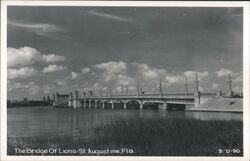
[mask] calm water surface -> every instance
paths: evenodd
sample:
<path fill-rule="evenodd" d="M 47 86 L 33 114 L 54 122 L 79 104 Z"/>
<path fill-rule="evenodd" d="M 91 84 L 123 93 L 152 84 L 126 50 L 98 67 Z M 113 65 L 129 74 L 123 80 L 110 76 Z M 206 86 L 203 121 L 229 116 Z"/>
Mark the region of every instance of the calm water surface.
<path fill-rule="evenodd" d="M 87 138 L 91 137 L 92 130 L 100 125 L 106 125 L 113 121 L 117 121 L 122 119 L 127 120 L 135 118 L 146 118 L 154 120 L 156 118 L 162 117 L 169 118 L 190 118 L 202 120 L 242 120 L 242 113 L 234 113 L 212 112 L 200 112 L 178 111 L 147 110 L 138 110 L 108 109 L 70 109 L 64 108 L 58 109 L 54 109 L 51 107 L 27 107 L 25 108 L 9 108 L 7 118 L 8 116 L 8 137 L 25 137 L 48 136 L 59 137 L 68 136 L 72 137 L 76 141 L 80 138 Z"/>

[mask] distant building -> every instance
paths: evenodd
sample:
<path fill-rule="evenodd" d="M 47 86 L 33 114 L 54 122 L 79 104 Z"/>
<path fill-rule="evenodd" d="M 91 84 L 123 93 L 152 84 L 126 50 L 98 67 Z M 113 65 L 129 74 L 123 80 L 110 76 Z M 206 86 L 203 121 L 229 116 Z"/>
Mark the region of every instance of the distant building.
<path fill-rule="evenodd" d="M 28 99 L 26 98 L 24 98 L 23 101 L 24 104 L 28 104 Z"/>

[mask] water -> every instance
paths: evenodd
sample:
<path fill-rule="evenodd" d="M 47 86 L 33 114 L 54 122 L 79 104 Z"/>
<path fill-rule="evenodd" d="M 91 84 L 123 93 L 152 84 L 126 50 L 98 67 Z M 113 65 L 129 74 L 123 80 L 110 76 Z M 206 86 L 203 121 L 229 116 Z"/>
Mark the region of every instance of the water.
<path fill-rule="evenodd" d="M 54 109 L 51 107 L 28 107 L 24 108 L 8 108 L 8 117 L 7 121 L 8 125 L 8 137 L 34 137 L 38 136 L 49 137 L 65 137 L 65 136 L 73 138 L 73 140 L 77 142 L 79 138 L 87 139 L 92 137 L 93 129 L 101 125 L 108 125 L 112 121 L 127 120 L 135 118 L 146 118 L 154 120 L 156 118 L 162 117 L 167 118 L 191 118 L 201 120 L 242 120 L 242 113 L 235 113 L 213 112 L 202 112 L 180 111 L 173 111 L 151 110 L 138 110 L 108 109 L 68 109 L 66 108 Z"/>

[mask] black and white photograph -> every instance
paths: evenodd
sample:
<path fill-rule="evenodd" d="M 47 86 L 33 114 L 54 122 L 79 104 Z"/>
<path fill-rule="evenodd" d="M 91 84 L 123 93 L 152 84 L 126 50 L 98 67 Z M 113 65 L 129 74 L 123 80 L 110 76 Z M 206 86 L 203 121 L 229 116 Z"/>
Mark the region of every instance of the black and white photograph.
<path fill-rule="evenodd" d="M 6 78 L 6 107 L 0 107 L 6 109 L 6 155 L 19 157 L 26 156 L 83 156 L 103 156 L 146 157 L 150 156 L 169 157 L 213 157 L 244 158 L 246 153 L 245 144 L 249 142 L 244 136 L 244 128 L 243 123 L 246 118 L 244 108 L 245 94 L 243 86 L 244 51 L 244 6 L 175 6 L 111 5 L 40 5 L 35 5 L 6 5 L 6 46 L 2 56 L 6 56 Z"/>

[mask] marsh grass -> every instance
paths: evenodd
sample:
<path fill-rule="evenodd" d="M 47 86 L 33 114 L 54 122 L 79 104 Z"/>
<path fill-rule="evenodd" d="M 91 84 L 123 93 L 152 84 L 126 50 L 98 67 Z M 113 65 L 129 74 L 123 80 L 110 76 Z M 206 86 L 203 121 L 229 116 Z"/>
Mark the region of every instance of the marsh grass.
<path fill-rule="evenodd" d="M 243 152 L 243 125 L 242 121 L 236 121 L 234 120 L 230 121 L 208 120 L 204 121 L 191 119 L 171 118 L 173 119 L 165 118 L 153 119 L 139 118 L 127 120 L 125 118 L 118 121 L 113 121 L 106 125 L 102 125 L 94 128 L 92 137 L 88 139 L 80 138 L 76 143 L 70 136 L 66 137 L 41 136 L 33 137 L 8 137 L 8 155 L 15 155 L 13 148 L 17 147 L 22 148 L 50 148 L 73 149 L 83 148 L 102 149 L 108 148 L 110 149 L 131 148 L 136 152 L 132 155 L 141 156 L 222 156 L 220 155 L 229 156 L 242 156 Z M 240 149 L 240 153 L 236 154 L 231 153 L 229 154 L 224 153 L 220 154 L 218 152 L 219 149 L 235 149 Z"/>

